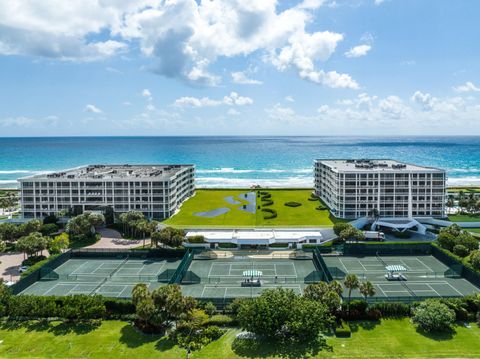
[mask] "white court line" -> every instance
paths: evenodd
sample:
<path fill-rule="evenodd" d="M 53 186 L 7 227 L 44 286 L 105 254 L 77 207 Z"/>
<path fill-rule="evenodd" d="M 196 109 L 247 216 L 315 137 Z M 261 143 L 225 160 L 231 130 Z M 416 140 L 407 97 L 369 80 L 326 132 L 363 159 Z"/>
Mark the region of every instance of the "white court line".
<path fill-rule="evenodd" d="M 380 287 L 382 286 L 378 285 L 377 286 L 386 298 L 387 297 L 389 296 L 385 293 L 385 291 Z"/>
<path fill-rule="evenodd" d="M 141 271 L 145 268 L 145 264 L 143 264 L 141 268 L 140 266 L 140 268 L 137 272 L 136 274 L 139 275 Z"/>
<path fill-rule="evenodd" d="M 361 262 L 358 258 L 357 261 L 361 266 L 362 266 L 365 271 L 368 271 L 366 267 L 363 265 L 362 260 Z"/>
<path fill-rule="evenodd" d="M 83 266 L 88 263 L 90 262 L 88 261 L 86 261 L 79 266 L 72 272 L 69 274 L 77 274 L 76 272 Z"/>
<path fill-rule="evenodd" d="M 165 266 L 166 265 L 166 261 L 162 261 L 161 264 L 161 266 L 158 270 L 154 275 L 159 275 L 162 271 L 162 270 Z"/>
<path fill-rule="evenodd" d="M 96 273 L 96 271 L 100 269 L 105 263 L 106 262 L 101 262 L 103 263 L 99 263 L 101 264 L 95 268 L 91 273 L 94 274 L 92 273 Z M 113 268 L 113 270 L 115 269 L 117 268 Z M 107 269 L 106 267 L 105 269 Z M 109 268 L 108 270 L 110 270 Z"/>
<path fill-rule="evenodd" d="M 350 273 L 350 271 L 348 271 L 348 270 L 343 262 L 341 258 L 338 258 L 341 264 L 345 270 L 345 273 Z"/>
<path fill-rule="evenodd" d="M 447 284 L 455 291 L 462 296 L 464 296 L 464 294 L 463 294 L 454 287 L 448 282 L 444 282 Z"/>
<path fill-rule="evenodd" d="M 430 271 L 435 272 L 432 268 L 424 263 L 425 262 L 420 261 L 420 260 L 417 256 L 415 259 L 420 263 L 427 269 Z"/>
<path fill-rule="evenodd" d="M 298 276 L 296 269 L 296 266 L 292 263 L 293 268 L 295 277 L 296 279 Z"/>

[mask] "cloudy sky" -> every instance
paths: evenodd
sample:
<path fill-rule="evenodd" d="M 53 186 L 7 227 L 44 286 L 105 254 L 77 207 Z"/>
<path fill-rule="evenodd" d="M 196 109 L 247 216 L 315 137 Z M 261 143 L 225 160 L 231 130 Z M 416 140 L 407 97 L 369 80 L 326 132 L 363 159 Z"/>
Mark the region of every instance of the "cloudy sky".
<path fill-rule="evenodd" d="M 0 0 L 0 136 L 97 135 L 303 135 L 480 134 L 480 29 L 478 22 L 480 3 L 476 0 L 302 0 L 214 0 L 210 1 L 176 0 Z"/>

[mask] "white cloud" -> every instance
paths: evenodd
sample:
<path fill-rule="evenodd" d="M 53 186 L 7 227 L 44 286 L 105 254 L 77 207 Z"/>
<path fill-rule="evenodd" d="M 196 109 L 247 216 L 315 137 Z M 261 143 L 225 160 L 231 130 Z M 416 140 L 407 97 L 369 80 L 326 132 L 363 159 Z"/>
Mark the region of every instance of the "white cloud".
<path fill-rule="evenodd" d="M 289 96 L 291 95 L 285 97 L 285 99 L 286 101 L 291 102 L 295 102 L 295 98 L 294 100 L 293 96 Z"/>
<path fill-rule="evenodd" d="M 363 45 L 359 45 L 352 48 L 348 51 L 345 54 L 346 57 L 351 58 L 355 58 L 359 57 L 364 56 L 372 49 L 371 45 L 367 45 L 365 44 Z"/>
<path fill-rule="evenodd" d="M 248 76 L 244 73 L 246 72 L 232 72 L 231 74 L 233 82 L 237 84 L 252 85 L 258 85 L 262 84 L 262 81 L 257 80 L 246 77 Z"/>
<path fill-rule="evenodd" d="M 468 81 L 466 83 L 453 88 L 455 91 L 460 93 L 467 92 L 476 92 L 480 91 L 480 88 L 474 85 L 472 82 Z"/>
<path fill-rule="evenodd" d="M 9 117 L 1 119 L 0 120 L 0 125 L 3 127 L 30 127 L 34 121 L 30 118 L 23 116 L 20 116 L 16 117 Z"/>
<path fill-rule="evenodd" d="M 228 115 L 233 116 L 237 116 L 241 114 L 240 112 L 233 108 L 230 108 L 227 112 Z"/>
<path fill-rule="evenodd" d="M 182 97 L 178 99 L 174 102 L 174 106 L 181 107 L 209 107 L 223 105 L 236 106 L 240 106 L 249 105 L 253 104 L 253 100 L 248 97 L 239 96 L 237 92 L 232 92 L 221 100 L 214 100 L 207 97 L 200 98 L 192 97 Z"/>
<path fill-rule="evenodd" d="M 428 93 L 423 93 L 420 91 L 416 91 L 411 98 L 412 101 L 420 105 L 424 111 L 431 111 L 438 100 L 434 97 L 432 96 Z"/>
<path fill-rule="evenodd" d="M 220 58 L 229 58 L 257 53 L 264 55 L 264 59 L 280 70 L 294 67 L 303 78 L 310 80 L 323 72 L 319 63 L 328 59 L 344 36 L 331 31 L 313 32 L 306 29 L 313 20 L 314 10 L 324 4 L 323 0 L 305 0 L 299 4 L 281 8 L 277 0 L 213 1 L 177 0 L 173 1 L 145 0 L 116 1 L 112 0 L 69 0 L 67 5 L 57 0 L 17 0 L 0 2 L 0 54 L 15 55 L 29 55 L 66 60 L 89 61 L 114 56 L 127 50 L 130 44 L 152 60 L 149 70 L 167 77 L 179 78 L 190 83 L 210 85 L 218 85 L 222 79 L 209 71 L 210 66 Z M 336 85 L 330 81 L 314 81 L 327 86 Z"/>
<path fill-rule="evenodd" d="M 386 1 L 384 0 L 374 0 L 374 4 L 378 6 L 379 5 L 380 5 Z"/>
<path fill-rule="evenodd" d="M 341 88 L 358 89 L 360 88 L 357 82 L 351 78 L 351 76 L 347 74 L 340 74 L 335 71 L 324 72 L 323 70 L 318 71 L 301 71 L 299 76 L 312 82 L 325 85 L 332 88 Z"/>
<path fill-rule="evenodd" d="M 85 107 L 85 111 L 93 113 L 98 114 L 102 113 L 103 111 L 94 105 L 92 104 L 87 104 Z"/>

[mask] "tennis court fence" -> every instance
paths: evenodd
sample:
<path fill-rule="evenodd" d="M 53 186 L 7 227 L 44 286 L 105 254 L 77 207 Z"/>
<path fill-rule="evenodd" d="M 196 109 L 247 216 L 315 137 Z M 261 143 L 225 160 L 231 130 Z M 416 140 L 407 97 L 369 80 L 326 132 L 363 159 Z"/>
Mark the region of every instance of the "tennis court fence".
<path fill-rule="evenodd" d="M 346 272 L 338 267 L 328 267 L 328 270 L 331 274 L 333 279 L 339 280 L 343 280 L 349 274 L 354 274 L 360 279 L 368 280 L 369 279 L 374 279 L 387 273 L 387 271 L 356 271 L 354 270 Z M 457 268 L 450 268 L 445 271 L 411 271 L 405 272 L 406 277 L 419 278 L 462 278 L 461 274 Z"/>

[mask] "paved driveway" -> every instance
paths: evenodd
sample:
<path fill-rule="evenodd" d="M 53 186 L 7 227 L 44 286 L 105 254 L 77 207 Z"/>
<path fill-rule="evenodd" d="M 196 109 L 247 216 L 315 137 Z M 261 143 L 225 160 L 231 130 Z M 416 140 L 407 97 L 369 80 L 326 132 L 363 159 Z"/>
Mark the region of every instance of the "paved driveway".
<path fill-rule="evenodd" d="M 0 276 L 6 281 L 16 281 L 20 278 L 19 268 L 21 264 L 24 259 L 24 253 L 8 252 L 10 253 L 6 253 L 0 254 Z"/>
<path fill-rule="evenodd" d="M 101 228 L 103 229 L 98 229 L 98 233 L 100 233 L 102 237 L 99 241 L 92 245 L 86 248 L 116 248 L 127 249 L 137 247 L 143 245 L 143 240 L 135 240 L 123 239 L 121 235 L 118 231 L 112 229 L 106 228 Z M 149 245 L 150 243 L 150 239 L 146 239 L 144 244 Z"/>

